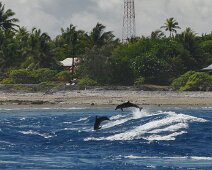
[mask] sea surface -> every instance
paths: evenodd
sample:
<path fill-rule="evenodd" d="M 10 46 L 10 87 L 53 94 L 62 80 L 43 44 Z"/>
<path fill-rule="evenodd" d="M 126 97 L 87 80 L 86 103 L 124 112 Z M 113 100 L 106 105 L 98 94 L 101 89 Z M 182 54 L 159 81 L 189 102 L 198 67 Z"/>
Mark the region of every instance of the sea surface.
<path fill-rule="evenodd" d="M 212 170 L 212 107 L 156 107 L 146 106 L 141 112 L 137 109 L 128 109 L 123 111 L 115 111 L 114 108 L 51 108 L 16 108 L 10 109 L 0 108 L 0 169 L 38 169 L 63 169 L 61 170 L 69 169 L 73 170 L 86 169 L 93 170 L 98 169 L 116 169 L 120 170 L 139 169 L 143 170 L 150 169 L 187 169 L 191 170 L 202 169 Z M 101 116 L 107 116 L 111 119 L 102 123 L 102 128 L 94 132 L 93 127 L 96 115 Z"/>

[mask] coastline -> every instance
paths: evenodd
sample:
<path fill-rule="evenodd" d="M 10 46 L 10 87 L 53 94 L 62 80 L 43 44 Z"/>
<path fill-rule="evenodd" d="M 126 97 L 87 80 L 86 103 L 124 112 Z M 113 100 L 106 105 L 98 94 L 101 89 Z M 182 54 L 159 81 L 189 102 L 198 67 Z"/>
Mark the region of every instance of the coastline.
<path fill-rule="evenodd" d="M 212 92 L 185 92 L 163 91 L 147 91 L 125 90 L 99 90 L 96 89 L 92 90 L 83 90 L 61 91 L 50 94 L 46 94 L 41 92 L 32 93 L 20 92 L 13 93 L 7 92 L 1 92 L 0 99 L 0 108 L 4 107 L 8 108 L 13 107 L 20 107 L 24 106 L 31 107 L 75 107 L 85 106 L 85 107 L 89 106 L 102 107 L 113 106 L 119 104 L 123 102 L 130 101 L 140 105 L 145 105 L 172 106 L 203 106 L 207 107 L 212 106 Z"/>

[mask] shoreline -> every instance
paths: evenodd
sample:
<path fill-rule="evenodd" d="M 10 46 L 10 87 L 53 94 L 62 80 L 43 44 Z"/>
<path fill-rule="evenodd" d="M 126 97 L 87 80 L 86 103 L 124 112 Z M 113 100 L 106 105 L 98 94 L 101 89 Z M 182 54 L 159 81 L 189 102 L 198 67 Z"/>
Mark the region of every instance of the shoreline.
<path fill-rule="evenodd" d="M 0 99 L 0 107 L 13 107 L 15 106 L 20 107 L 24 106 L 35 107 L 47 107 L 45 106 L 54 107 L 78 107 L 83 106 L 87 107 L 91 106 L 100 107 L 114 106 L 127 101 L 130 101 L 137 104 L 142 105 L 173 106 L 205 106 L 207 107 L 212 106 L 212 92 L 185 92 L 163 91 L 145 91 L 123 90 L 74 90 L 70 91 L 60 91 L 55 93 L 49 94 L 45 94 L 40 92 L 34 93 L 29 93 L 21 92 L 13 93 L 1 92 Z"/>

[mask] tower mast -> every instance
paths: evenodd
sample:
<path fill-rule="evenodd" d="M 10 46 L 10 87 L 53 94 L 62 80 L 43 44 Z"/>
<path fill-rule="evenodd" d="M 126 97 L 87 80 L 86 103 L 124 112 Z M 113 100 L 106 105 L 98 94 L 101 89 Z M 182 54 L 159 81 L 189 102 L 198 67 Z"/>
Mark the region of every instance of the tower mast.
<path fill-rule="evenodd" d="M 135 5 L 134 0 L 124 0 L 124 13 L 123 20 L 122 37 L 122 41 L 123 43 L 128 42 L 128 40 L 136 36 L 136 32 L 135 15 Z"/>

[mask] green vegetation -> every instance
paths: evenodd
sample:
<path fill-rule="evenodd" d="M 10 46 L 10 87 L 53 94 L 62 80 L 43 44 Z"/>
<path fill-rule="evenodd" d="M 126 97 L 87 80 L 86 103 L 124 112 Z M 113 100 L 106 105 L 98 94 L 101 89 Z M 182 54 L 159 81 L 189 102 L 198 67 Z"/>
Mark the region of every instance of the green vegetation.
<path fill-rule="evenodd" d="M 182 91 L 207 91 L 211 90 L 212 86 L 212 76 L 208 75 L 207 73 L 197 72 L 190 71 L 185 74 L 174 80 L 172 84 L 172 87 L 177 90 Z"/>
<path fill-rule="evenodd" d="M 195 73 L 194 71 L 190 71 L 186 72 L 186 73 L 182 75 L 178 78 L 173 81 L 171 85 L 173 89 L 178 90 L 182 87 L 184 87 L 188 81 L 189 77 Z"/>
<path fill-rule="evenodd" d="M 17 24 L 19 20 L 15 17 L 15 13 L 10 9 L 6 10 L 5 6 L 0 1 L 0 81 L 4 84 L 41 84 L 41 86 L 48 87 L 61 83 L 71 82 L 72 79 L 77 79 L 78 86 L 111 85 L 121 85 L 128 86 L 134 85 L 140 88 L 143 84 L 166 85 L 172 85 L 173 89 L 182 91 L 187 90 L 211 90 L 211 77 L 205 73 L 196 73 L 202 68 L 212 63 L 212 33 L 199 36 L 191 28 L 187 28 L 179 33 L 180 28 L 178 22 L 173 18 L 168 18 L 161 28 L 168 32 L 168 36 L 160 29 L 152 32 L 150 36 L 133 38 L 126 43 L 122 43 L 115 37 L 111 31 L 105 31 L 106 27 L 99 23 L 88 33 L 82 30 L 77 30 L 77 27 L 71 24 L 66 28 L 61 28 L 61 34 L 53 39 L 46 33 L 43 33 L 40 29 L 36 28 L 29 30 Z M 80 60 L 80 64 L 75 67 L 73 75 L 65 68 L 60 65 L 60 61 L 66 58 L 77 58 Z"/>
<path fill-rule="evenodd" d="M 79 88 L 80 87 L 93 86 L 97 85 L 97 82 L 94 80 L 88 77 L 83 77 L 85 78 L 80 79 L 78 83 Z"/>
<path fill-rule="evenodd" d="M 69 71 L 63 71 L 59 72 L 56 76 L 56 80 L 60 81 L 61 82 L 70 82 L 72 79 L 72 77 Z"/>
<path fill-rule="evenodd" d="M 1 83 L 4 84 L 35 84 L 43 82 L 53 81 L 57 79 L 56 74 L 57 73 L 55 70 L 51 70 L 47 68 L 42 68 L 33 70 L 20 69 L 16 69 L 12 70 L 12 69 L 8 71 L 7 75 L 9 75 L 4 79 L 3 79 Z"/>
<path fill-rule="evenodd" d="M 169 20 L 168 18 L 164 24 L 164 26 L 160 27 L 165 29 L 165 31 L 169 31 L 170 33 L 170 37 L 173 37 L 175 35 L 172 33 L 177 33 L 177 30 L 175 29 L 182 29 L 178 26 L 178 22 L 175 22 L 177 21 L 173 18 L 169 18 Z"/>
<path fill-rule="evenodd" d="M 20 27 L 14 23 L 18 22 L 20 21 L 16 18 L 14 18 L 12 17 L 16 14 L 10 9 L 9 9 L 5 11 L 5 5 L 3 5 L 0 1 L 0 26 L 3 30 L 7 30 L 10 29 L 15 30 L 14 26 L 15 27 Z"/>
<path fill-rule="evenodd" d="M 144 84 L 145 80 L 143 77 L 139 77 L 138 80 L 137 78 L 134 84 L 134 86 L 139 87 L 140 87 Z"/>

